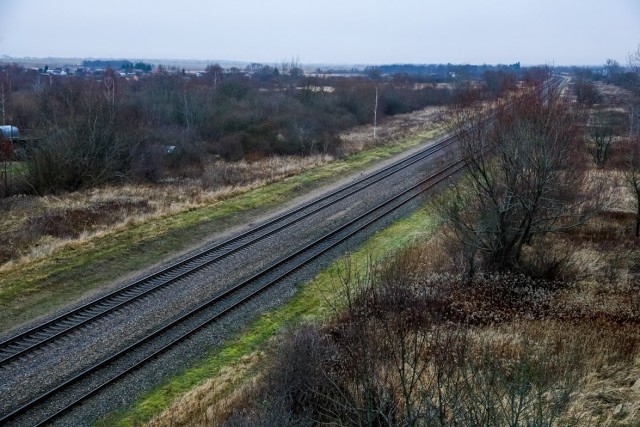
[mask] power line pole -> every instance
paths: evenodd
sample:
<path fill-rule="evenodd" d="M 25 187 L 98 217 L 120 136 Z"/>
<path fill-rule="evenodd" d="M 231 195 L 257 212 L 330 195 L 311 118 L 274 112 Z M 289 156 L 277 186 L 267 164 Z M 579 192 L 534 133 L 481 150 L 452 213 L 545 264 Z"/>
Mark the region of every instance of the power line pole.
<path fill-rule="evenodd" d="M 374 124 L 373 135 L 374 141 L 376 138 L 377 118 L 378 98 L 378 88 L 376 85 L 375 92 L 375 97 L 374 116 Z"/>

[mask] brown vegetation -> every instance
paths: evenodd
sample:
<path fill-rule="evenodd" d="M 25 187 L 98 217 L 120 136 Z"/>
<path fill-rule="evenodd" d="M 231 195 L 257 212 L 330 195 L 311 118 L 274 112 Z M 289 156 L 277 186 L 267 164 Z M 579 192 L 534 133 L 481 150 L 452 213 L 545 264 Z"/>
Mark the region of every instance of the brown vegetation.
<path fill-rule="evenodd" d="M 314 425 L 320 423 L 355 425 L 630 425 L 640 422 L 640 281 L 640 259 L 633 240 L 622 229 L 629 226 L 629 216 L 606 213 L 592 220 L 587 228 L 552 241 L 554 251 L 573 244 L 572 271 L 565 271 L 566 280 L 549 282 L 510 274 L 476 276 L 471 282 L 458 277 L 461 267 L 451 263 L 448 251 L 437 239 L 408 249 L 382 265 L 372 266 L 369 276 L 356 282 L 343 281 L 347 309 L 338 312 L 322 326 L 307 326 L 286 334 L 270 353 L 267 372 L 215 413 L 229 425 Z M 598 248 L 611 233 L 623 238 L 605 253 Z M 424 259 L 436 260 L 425 266 Z"/>
<path fill-rule="evenodd" d="M 589 195 L 583 192 L 586 167 L 584 146 L 580 133 L 581 115 L 549 88 L 545 88 L 538 83 L 526 88 L 508 102 L 497 106 L 490 120 L 486 121 L 478 111 L 466 109 L 454 115 L 454 127 L 460 134 L 460 157 L 465 160 L 465 177 L 454 184 L 454 191 L 439 207 L 451 237 L 461 243 L 466 254 L 467 272 L 471 277 L 478 270 L 532 272 L 522 256 L 526 247 L 536 247 L 545 235 L 576 227 L 598 211 L 601 205 L 597 197 L 601 192 L 590 190 Z M 550 274 L 557 267 L 554 261 L 549 266 Z"/>
<path fill-rule="evenodd" d="M 167 178 L 155 183 L 146 183 L 111 185 L 53 196 L 37 196 L 20 195 L 0 200 L 0 263 L 6 268 L 17 263 L 47 256 L 60 246 L 86 240 L 121 228 L 132 222 L 138 222 L 200 207 L 245 191 L 300 173 L 305 170 L 333 161 L 334 157 L 327 155 L 305 156 L 276 156 L 250 161 L 243 160 L 232 162 L 213 157 L 203 160 L 202 172 L 198 178 Z M 440 109 L 433 107 L 385 119 L 379 126 L 379 139 L 373 142 L 370 125 L 351 128 L 340 134 L 345 154 L 352 154 L 381 144 L 393 144 L 399 136 L 405 138 L 433 129 L 439 125 Z M 104 206 L 104 215 L 100 215 Z"/>
<path fill-rule="evenodd" d="M 108 186 L 56 196 L 14 196 L 0 200 L 0 264 L 7 268 L 16 264 L 50 255 L 58 247 L 93 238 L 122 228 L 130 224 L 177 213 L 200 207 L 301 172 L 305 170 L 331 161 L 331 157 L 318 155 L 303 157 L 274 157 L 252 162 L 226 162 L 218 159 L 206 165 L 202 178 L 169 180 L 154 184 Z"/>
<path fill-rule="evenodd" d="M 140 182 L 156 182 L 168 178 L 201 178 L 208 158 L 215 157 L 229 161 L 254 161 L 273 156 L 341 155 L 339 133 L 354 126 L 374 122 L 374 117 L 381 118 L 410 112 L 427 106 L 446 105 L 452 97 L 452 90 L 431 85 L 416 88 L 414 79 L 375 81 L 363 77 L 343 78 L 304 76 L 298 67 L 283 67 L 283 74 L 270 66 L 256 67 L 246 73 L 211 65 L 201 77 L 184 74 L 170 74 L 159 68 L 157 73 L 133 79 L 121 76 L 109 68 L 100 77 L 78 76 L 42 76 L 34 70 L 0 64 L 4 78 L 10 80 L 12 90 L 1 98 L 9 121 L 40 139 L 21 148 L 19 157 L 25 161 L 25 180 L 4 185 L 2 195 L 21 193 L 43 194 L 59 194 L 108 184 Z"/>

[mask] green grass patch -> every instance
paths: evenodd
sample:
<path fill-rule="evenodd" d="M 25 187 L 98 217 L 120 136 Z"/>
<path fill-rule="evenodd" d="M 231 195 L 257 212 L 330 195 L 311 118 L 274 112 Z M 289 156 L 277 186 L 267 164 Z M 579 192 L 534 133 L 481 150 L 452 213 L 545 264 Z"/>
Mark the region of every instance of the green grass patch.
<path fill-rule="evenodd" d="M 99 237 L 66 246 L 58 250 L 51 256 L 7 269 L 0 274 L 0 330 L 8 330 L 24 322 L 59 309 L 133 272 L 155 264 L 175 253 L 186 249 L 201 241 L 203 237 L 242 223 L 252 214 L 279 206 L 311 189 L 334 181 L 348 173 L 357 172 L 377 162 L 417 146 L 426 140 L 438 137 L 443 132 L 431 131 L 406 138 L 391 145 L 378 147 L 349 156 L 342 160 L 311 169 L 301 174 L 244 193 L 206 207 L 148 221 Z"/>
<path fill-rule="evenodd" d="M 27 170 L 26 163 L 19 161 L 9 161 L 0 163 L 0 170 L 8 176 L 22 176 L 26 174 Z"/>
<path fill-rule="evenodd" d="M 374 261 L 387 256 L 411 243 L 429 238 L 437 226 L 433 213 L 427 209 L 421 209 L 407 218 L 400 220 L 376 234 L 355 251 L 336 261 L 310 282 L 302 286 L 291 300 L 282 306 L 264 313 L 241 332 L 222 346 L 213 350 L 208 356 L 194 366 L 147 394 L 127 411 L 116 413 L 97 423 L 101 426 L 137 426 L 149 420 L 166 409 L 182 395 L 207 379 L 217 376 L 223 368 L 232 366 L 261 347 L 267 345 L 267 341 L 288 325 L 296 324 L 302 321 L 316 321 L 327 317 L 340 303 L 336 289 L 339 278 L 344 276 L 345 265 L 349 264 L 351 274 L 364 274 L 370 261 Z M 249 378 L 238 378 L 234 385 L 240 384 Z"/>

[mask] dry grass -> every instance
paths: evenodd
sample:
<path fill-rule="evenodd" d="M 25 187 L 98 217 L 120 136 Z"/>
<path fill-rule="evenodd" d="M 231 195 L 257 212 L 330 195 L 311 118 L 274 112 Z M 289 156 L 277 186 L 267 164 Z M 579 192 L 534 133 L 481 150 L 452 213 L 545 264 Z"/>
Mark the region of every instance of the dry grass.
<path fill-rule="evenodd" d="M 386 144 L 399 137 L 405 137 L 417 134 L 434 129 L 440 124 L 443 119 L 443 109 L 440 107 L 427 107 L 427 108 L 407 114 L 401 114 L 387 118 L 379 123 L 376 132 L 376 140 L 373 139 L 373 128 L 372 124 L 359 126 L 341 134 L 340 138 L 342 142 L 342 149 L 345 154 L 349 154 L 373 147 L 373 146 Z"/>
<path fill-rule="evenodd" d="M 264 360 L 264 352 L 256 352 L 244 357 L 235 364 L 222 370 L 219 375 L 204 382 L 187 393 L 169 409 L 147 423 L 149 427 L 209 426 L 218 425 L 231 416 L 230 410 L 233 406 L 232 402 L 237 401 L 243 392 L 238 383 L 238 378 L 245 378 L 257 369 Z"/>
<path fill-rule="evenodd" d="M 407 403 L 399 366 L 417 370 L 416 393 L 410 396 L 414 412 L 435 403 L 443 418 L 434 425 L 509 425 L 514 403 L 523 405 L 522 417 L 532 422 L 554 420 L 552 425 L 638 425 L 640 421 L 640 287 L 636 276 L 630 284 L 609 283 L 605 289 L 593 286 L 592 276 L 571 285 L 538 281 L 519 276 L 480 276 L 471 283 L 448 274 L 424 275 L 421 259 L 431 256 L 430 243 L 409 248 L 384 265 L 374 266 L 366 283 L 360 283 L 348 310 L 337 314 L 325 326 L 288 335 L 271 353 L 265 372 L 224 400 L 206 405 L 207 420 L 224 420 L 232 414 L 228 425 L 275 425 L 284 419 L 304 421 L 309 416 L 328 422 L 327 413 L 343 410 L 340 416 L 359 418 L 367 405 L 361 394 L 365 384 L 374 384 L 376 409 L 395 425 L 404 423 Z M 351 407 L 335 406 L 335 387 L 348 395 Z M 302 407 L 299 398 L 287 402 L 288 393 L 315 396 Z M 317 351 L 309 347 L 313 342 L 330 353 L 317 359 L 308 355 Z M 301 353 L 312 359 L 309 367 L 292 355 Z M 321 366 L 325 373 L 313 379 L 314 367 Z M 306 371 L 302 385 L 291 376 Z M 284 366 L 292 366 L 292 372 L 281 375 Z M 424 421 L 433 414 L 427 410 L 421 413 Z M 407 355 L 400 353 L 403 343 L 409 347 Z M 194 403 L 190 403 L 194 417 L 199 412 Z"/>
<path fill-rule="evenodd" d="M 183 179 L 164 182 L 158 185 L 129 185 L 104 187 L 58 196 L 30 197 L 21 196 L 3 200 L 0 218 L 0 271 L 14 268 L 20 265 L 49 256 L 62 247 L 82 243 L 125 227 L 129 225 L 198 208 L 297 174 L 305 170 L 330 162 L 332 158 L 325 156 L 287 157 L 270 158 L 250 163 L 244 162 L 231 163 L 215 160 L 208 164 L 202 180 Z"/>

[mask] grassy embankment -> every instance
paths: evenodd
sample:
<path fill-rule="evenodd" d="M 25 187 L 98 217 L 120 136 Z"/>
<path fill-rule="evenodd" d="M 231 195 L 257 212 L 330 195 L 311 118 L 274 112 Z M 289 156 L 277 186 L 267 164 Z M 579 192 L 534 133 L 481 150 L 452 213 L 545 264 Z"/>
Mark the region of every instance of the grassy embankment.
<path fill-rule="evenodd" d="M 308 284 L 304 285 L 289 303 L 263 314 L 234 338 L 220 348 L 215 348 L 202 362 L 171 379 L 165 384 L 150 392 L 129 410 L 113 415 L 98 424 L 104 426 L 134 426 L 148 421 L 173 405 L 171 417 L 183 415 L 184 420 L 174 419 L 180 425 L 193 421 L 194 412 L 193 401 L 201 401 L 201 416 L 205 414 L 207 405 L 220 404 L 241 384 L 251 379 L 262 359 L 263 350 L 269 339 L 290 325 L 295 325 L 303 321 L 322 319 L 335 312 L 338 293 L 335 288 L 336 279 L 344 276 L 346 267 L 352 275 L 364 274 L 369 263 L 374 261 L 410 244 L 428 238 L 436 226 L 433 215 L 428 210 L 421 210 L 378 233 L 356 251 L 335 262 Z"/>
<path fill-rule="evenodd" d="M 412 133 L 407 137 L 394 140 L 388 144 L 348 156 L 343 160 L 312 168 L 294 176 L 256 188 L 249 186 L 238 188 L 227 198 L 158 217 L 154 217 L 139 221 L 130 221 L 117 228 L 98 233 L 90 238 L 82 238 L 70 241 L 58 246 L 49 254 L 20 262 L 5 264 L 0 279 L 0 329 L 6 331 L 24 322 L 62 308 L 71 302 L 103 289 L 114 281 L 132 272 L 157 263 L 177 252 L 185 250 L 202 241 L 203 237 L 224 230 L 233 225 L 239 225 L 251 215 L 273 209 L 308 191 L 336 180 L 346 174 L 356 172 L 401 152 L 416 146 L 426 139 L 432 139 L 441 134 L 441 130 L 431 129 Z"/>

